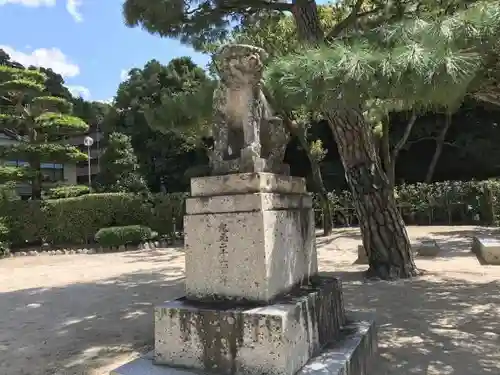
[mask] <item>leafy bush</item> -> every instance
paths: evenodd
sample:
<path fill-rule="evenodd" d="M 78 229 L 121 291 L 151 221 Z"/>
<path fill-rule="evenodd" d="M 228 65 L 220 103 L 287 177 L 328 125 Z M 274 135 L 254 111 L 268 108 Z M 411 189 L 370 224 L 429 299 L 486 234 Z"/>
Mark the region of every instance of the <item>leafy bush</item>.
<path fill-rule="evenodd" d="M 154 232 L 149 227 L 137 225 L 130 225 L 128 226 L 120 226 L 101 228 L 95 235 L 95 239 L 101 246 L 108 247 L 116 247 L 129 244 L 137 244 L 151 239 L 158 234 Z"/>
<path fill-rule="evenodd" d="M 10 250 L 9 251 L 9 246 L 7 241 L 9 233 L 9 229 L 8 228 L 5 224 L 5 218 L 0 218 L 0 257 L 9 254 Z"/>
<path fill-rule="evenodd" d="M 447 225 L 454 224 L 475 224 L 498 225 L 500 221 L 500 182 L 494 179 L 485 181 L 446 181 L 427 184 L 423 183 L 398 185 L 395 189 L 395 198 L 406 224 L 422 224 L 426 225 L 439 224 Z M 334 211 L 341 212 L 345 216 L 351 215 L 355 216 L 355 212 L 351 193 L 346 191 L 338 193 L 330 193 L 329 197 Z"/>
<path fill-rule="evenodd" d="M 78 197 L 90 193 L 89 187 L 85 185 L 69 185 L 65 186 L 61 186 L 53 188 L 48 191 L 47 196 L 50 199 L 58 199 L 74 197 Z"/>
<path fill-rule="evenodd" d="M 6 219 L 6 224 L 9 229 L 9 241 L 17 246 L 47 242 L 56 245 L 84 244 L 93 242 L 98 229 L 115 226 L 141 225 L 149 227 L 163 235 L 170 236 L 176 231 L 182 230 L 182 218 L 184 211 L 184 194 L 177 194 L 169 195 L 161 194 L 147 198 L 141 195 L 121 193 L 105 193 L 103 194 L 89 194 L 78 197 L 40 201 L 0 201 L 0 210 Z"/>

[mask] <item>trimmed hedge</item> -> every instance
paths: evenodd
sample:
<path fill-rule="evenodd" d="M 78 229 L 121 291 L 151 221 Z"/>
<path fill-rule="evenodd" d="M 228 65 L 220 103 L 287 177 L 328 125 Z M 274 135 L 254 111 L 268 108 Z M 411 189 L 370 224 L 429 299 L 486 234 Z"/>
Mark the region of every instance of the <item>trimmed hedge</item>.
<path fill-rule="evenodd" d="M 52 188 L 48 191 L 47 196 L 50 199 L 58 199 L 74 197 L 78 197 L 90 193 L 89 187 L 85 185 L 70 185 L 66 186 L 61 186 Z"/>
<path fill-rule="evenodd" d="M 92 243 L 95 235 L 99 229 L 116 226 L 141 225 L 149 227 L 163 236 L 174 236 L 177 231 L 182 231 L 185 194 L 155 195 L 148 198 L 138 195 L 122 193 L 105 193 L 84 195 L 79 197 L 41 201 L 26 201 L 2 202 L 0 209 L 6 219 L 6 225 L 9 230 L 9 241 L 17 246 L 47 242 L 53 245 L 76 245 Z"/>
<path fill-rule="evenodd" d="M 395 189 L 395 199 L 406 224 L 431 225 L 471 224 L 476 225 L 500 225 L 500 181 L 495 179 L 484 181 L 446 181 L 429 184 L 422 183 L 398 185 Z M 334 218 L 346 224 L 356 224 L 357 220 L 351 194 L 348 190 L 338 193 L 330 193 L 329 196 L 334 214 Z M 318 223 L 321 219 L 321 207 L 315 196 L 316 219 Z"/>
<path fill-rule="evenodd" d="M 95 235 L 96 242 L 105 247 L 116 247 L 129 244 L 138 244 L 153 239 L 157 234 L 148 227 L 139 225 L 130 225 L 128 226 L 120 226 L 101 228 Z"/>
<path fill-rule="evenodd" d="M 184 201 L 188 194 L 159 194 L 146 197 L 139 195 L 120 193 L 105 193 L 103 194 L 89 194 L 78 197 L 40 201 L 27 201 L 0 199 L 0 213 L 7 230 L 4 230 L 4 241 L 15 246 L 21 246 L 46 242 L 55 245 L 77 245 L 93 243 L 97 232 L 102 228 L 136 225 L 148 227 L 162 236 L 174 237 L 183 230 Z M 500 225 L 500 182 L 496 180 L 463 182 L 457 181 L 448 181 L 429 184 L 406 184 L 396 187 L 395 196 L 406 224 L 442 225 L 463 224 Z M 342 224 L 356 224 L 356 217 L 350 192 L 329 193 L 336 221 Z M 321 209 L 316 198 L 316 217 L 318 224 L 321 219 Z"/>

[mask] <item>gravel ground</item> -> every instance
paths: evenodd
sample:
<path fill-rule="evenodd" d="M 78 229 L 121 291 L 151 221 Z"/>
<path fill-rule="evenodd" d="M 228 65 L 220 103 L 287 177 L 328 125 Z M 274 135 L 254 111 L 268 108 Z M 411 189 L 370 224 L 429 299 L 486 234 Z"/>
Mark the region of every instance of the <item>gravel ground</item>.
<path fill-rule="evenodd" d="M 183 249 L 171 249 L 108 254 L 25 257 L 0 260 L 0 374 L 4 375 L 80 375 L 102 375 L 152 347 L 152 305 L 183 295 Z M 500 266 L 482 266 L 470 251 L 470 237 L 476 234 L 494 235 L 493 230 L 479 227 L 408 227 L 411 239 L 434 238 L 443 247 L 440 257 L 432 259 L 417 259 L 417 266 L 427 271 L 426 276 L 410 281 L 366 283 L 361 282 L 361 272 L 366 266 L 352 264 L 357 257 L 357 245 L 361 242 L 358 229 L 337 229 L 332 236 L 318 238 L 321 271 L 340 275 L 344 281 L 344 294 L 349 310 L 374 310 L 378 318 L 381 355 L 375 366 L 373 375 L 397 374 L 460 375 L 500 374 Z"/>

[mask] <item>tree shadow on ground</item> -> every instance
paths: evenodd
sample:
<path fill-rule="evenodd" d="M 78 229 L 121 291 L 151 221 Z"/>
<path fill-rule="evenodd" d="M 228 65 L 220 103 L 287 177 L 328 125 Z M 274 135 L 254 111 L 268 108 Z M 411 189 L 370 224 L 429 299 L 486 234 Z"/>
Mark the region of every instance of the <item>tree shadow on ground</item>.
<path fill-rule="evenodd" d="M 183 247 L 170 247 L 166 248 L 135 252 L 124 253 L 122 256 L 130 263 L 158 263 L 166 264 L 169 262 L 179 259 L 184 259 L 185 252 Z"/>
<path fill-rule="evenodd" d="M 478 262 L 483 265 L 486 264 L 481 256 L 472 252 L 473 237 L 500 238 L 500 229 L 495 227 L 474 227 L 476 228 L 466 227 L 462 228 L 455 226 L 446 231 L 431 232 L 426 236 L 421 236 L 415 239 L 419 241 L 434 239 L 442 250 L 438 256 L 442 258 L 470 257 L 477 258 Z"/>
<path fill-rule="evenodd" d="M 375 311 L 379 332 L 381 358 L 377 361 L 375 375 L 397 374 L 456 375 L 469 375 L 496 374 L 500 373 L 500 348 L 498 344 L 500 339 L 500 305 L 499 282 L 475 283 L 463 279 L 430 277 L 426 277 L 405 281 L 393 282 L 363 283 L 361 273 L 357 272 L 336 273 L 343 281 L 346 307 L 351 310 L 370 310 Z"/>
<path fill-rule="evenodd" d="M 327 236 L 317 237 L 316 242 L 318 247 L 325 246 L 330 244 L 336 241 L 340 241 L 348 239 L 353 240 L 357 240 L 362 241 L 361 233 L 359 232 L 359 228 L 355 227 L 351 227 L 353 228 L 334 229 L 331 235 Z"/>
<path fill-rule="evenodd" d="M 78 283 L 61 287 L 28 289 L 1 294 L 0 315 L 0 373 L 12 375 L 28 374 L 32 375 L 43 374 L 61 375 L 74 374 L 94 374 L 96 370 L 113 363 L 117 358 L 135 350 L 144 351 L 153 345 L 153 306 L 164 301 L 178 298 L 184 294 L 183 280 L 184 268 L 168 266 L 148 273 L 137 272 L 91 283 Z"/>

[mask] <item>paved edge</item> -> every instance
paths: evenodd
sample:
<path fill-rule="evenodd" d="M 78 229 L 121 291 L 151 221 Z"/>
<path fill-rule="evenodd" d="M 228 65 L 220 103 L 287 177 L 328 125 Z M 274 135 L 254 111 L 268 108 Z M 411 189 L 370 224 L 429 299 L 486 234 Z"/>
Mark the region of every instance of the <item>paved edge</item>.
<path fill-rule="evenodd" d="M 372 314 L 356 312 L 357 313 L 348 312 L 347 316 L 348 320 L 347 324 L 341 329 L 341 338 L 337 341 L 324 349 L 322 353 L 310 360 L 296 375 L 364 375 L 368 373 L 372 360 L 376 357 L 377 349 L 377 330 L 375 320 Z M 144 356 L 134 360 L 110 372 L 110 375 L 201 375 L 205 373 L 163 366 L 154 365 L 152 351 Z"/>

